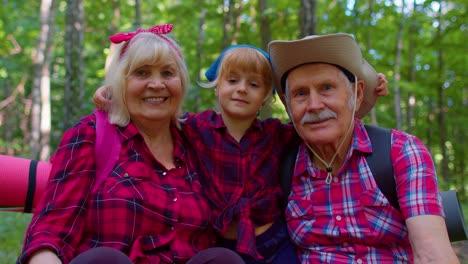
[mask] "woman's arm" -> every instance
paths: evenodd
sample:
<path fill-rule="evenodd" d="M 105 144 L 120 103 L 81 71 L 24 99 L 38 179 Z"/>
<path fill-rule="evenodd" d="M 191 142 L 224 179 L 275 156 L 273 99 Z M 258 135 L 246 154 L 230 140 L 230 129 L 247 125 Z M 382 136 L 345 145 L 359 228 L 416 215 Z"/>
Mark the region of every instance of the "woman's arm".
<path fill-rule="evenodd" d="M 44 192 L 26 233 L 23 251 L 17 262 L 22 263 L 41 250 L 55 248 L 60 251 L 61 259 L 69 260 L 74 257 L 75 248 L 79 246 L 86 227 L 85 219 L 91 192 L 91 187 L 95 178 L 94 146 L 95 138 L 95 115 L 89 115 L 83 119 L 72 128 L 65 132 L 55 154 L 51 160 L 52 165 L 50 177 Z"/>
<path fill-rule="evenodd" d="M 48 249 L 44 249 L 38 251 L 32 255 L 32 256 L 28 262 L 28 264 L 62 264 L 61 260 L 58 257 L 54 252 Z"/>

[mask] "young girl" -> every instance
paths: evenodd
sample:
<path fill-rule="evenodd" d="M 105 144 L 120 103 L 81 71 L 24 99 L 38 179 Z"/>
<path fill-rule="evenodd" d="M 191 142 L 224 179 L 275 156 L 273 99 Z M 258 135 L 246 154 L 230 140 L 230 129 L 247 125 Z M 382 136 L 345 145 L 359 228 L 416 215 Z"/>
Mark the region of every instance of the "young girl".
<path fill-rule="evenodd" d="M 215 87 L 215 93 L 219 100 L 220 112 L 209 110 L 196 114 L 187 114 L 181 128 L 196 151 L 200 166 L 199 173 L 204 192 L 212 207 L 213 225 L 219 234 L 218 245 L 236 250 L 247 263 L 299 263 L 293 246 L 290 241 L 284 220 L 281 203 L 283 195 L 279 183 L 279 168 L 281 153 L 287 146 L 296 143 L 300 140 L 292 125 L 282 123 L 277 119 L 258 120 L 257 116 L 260 109 L 272 97 L 273 83 L 273 75 L 268 54 L 254 46 L 246 45 L 235 45 L 226 49 L 206 72 L 206 77 L 210 82 L 201 86 L 208 87 Z M 95 102 L 98 107 L 105 104 L 104 92 L 102 88 L 96 92 Z M 381 75 L 382 84 L 376 89 L 379 95 L 385 95 L 387 91 L 385 78 Z"/>

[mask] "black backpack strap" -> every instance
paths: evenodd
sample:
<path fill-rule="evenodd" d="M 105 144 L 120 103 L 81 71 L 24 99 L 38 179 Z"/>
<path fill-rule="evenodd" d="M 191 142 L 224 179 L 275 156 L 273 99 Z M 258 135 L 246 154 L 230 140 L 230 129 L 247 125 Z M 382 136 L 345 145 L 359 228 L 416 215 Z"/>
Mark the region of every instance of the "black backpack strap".
<path fill-rule="evenodd" d="M 283 200 L 282 204 L 284 208 L 286 207 L 289 194 L 291 190 L 292 178 L 294 171 L 295 163 L 299 147 L 299 144 L 293 144 L 292 146 L 288 147 L 283 151 L 282 156 L 280 160 L 280 166 L 279 171 L 280 183 L 283 193 Z"/>
<path fill-rule="evenodd" d="M 372 145 L 373 152 L 369 154 L 365 157 L 372 174 L 379 188 L 393 207 L 400 211 L 393 168 L 391 157 L 391 130 L 375 126 L 365 125 L 368 134 Z"/>

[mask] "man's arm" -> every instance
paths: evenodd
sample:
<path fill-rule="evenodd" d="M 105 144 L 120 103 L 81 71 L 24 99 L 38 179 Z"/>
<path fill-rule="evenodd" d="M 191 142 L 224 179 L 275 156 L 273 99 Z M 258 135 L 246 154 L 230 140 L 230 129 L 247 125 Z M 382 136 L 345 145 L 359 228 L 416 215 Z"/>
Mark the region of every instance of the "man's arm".
<path fill-rule="evenodd" d="M 421 215 L 408 218 L 406 221 L 407 229 L 408 227 L 409 238 L 413 251 L 415 264 L 428 264 L 433 263 L 458 264 L 460 263 L 451 246 L 448 236 L 447 231 L 443 217 L 436 215 Z"/>

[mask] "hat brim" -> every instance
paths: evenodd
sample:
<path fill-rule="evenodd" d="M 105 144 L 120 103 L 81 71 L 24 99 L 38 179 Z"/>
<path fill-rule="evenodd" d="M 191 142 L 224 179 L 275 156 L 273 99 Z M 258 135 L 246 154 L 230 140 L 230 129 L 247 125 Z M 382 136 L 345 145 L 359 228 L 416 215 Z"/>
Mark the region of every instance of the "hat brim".
<path fill-rule="evenodd" d="M 283 80 L 291 70 L 301 65 L 311 63 L 325 63 L 339 65 L 357 76 L 358 79 L 364 81 L 364 96 L 359 110 L 356 116 L 361 117 L 368 113 L 375 103 L 377 99 L 375 89 L 378 85 L 378 77 L 377 73 L 374 69 L 362 56 L 361 52 L 357 43 L 352 35 L 344 33 L 337 33 L 326 35 L 314 35 L 298 40 L 288 41 L 278 40 L 270 42 L 268 46 L 268 50 L 274 71 L 275 81 L 279 96 L 284 100 L 284 85 Z"/>

